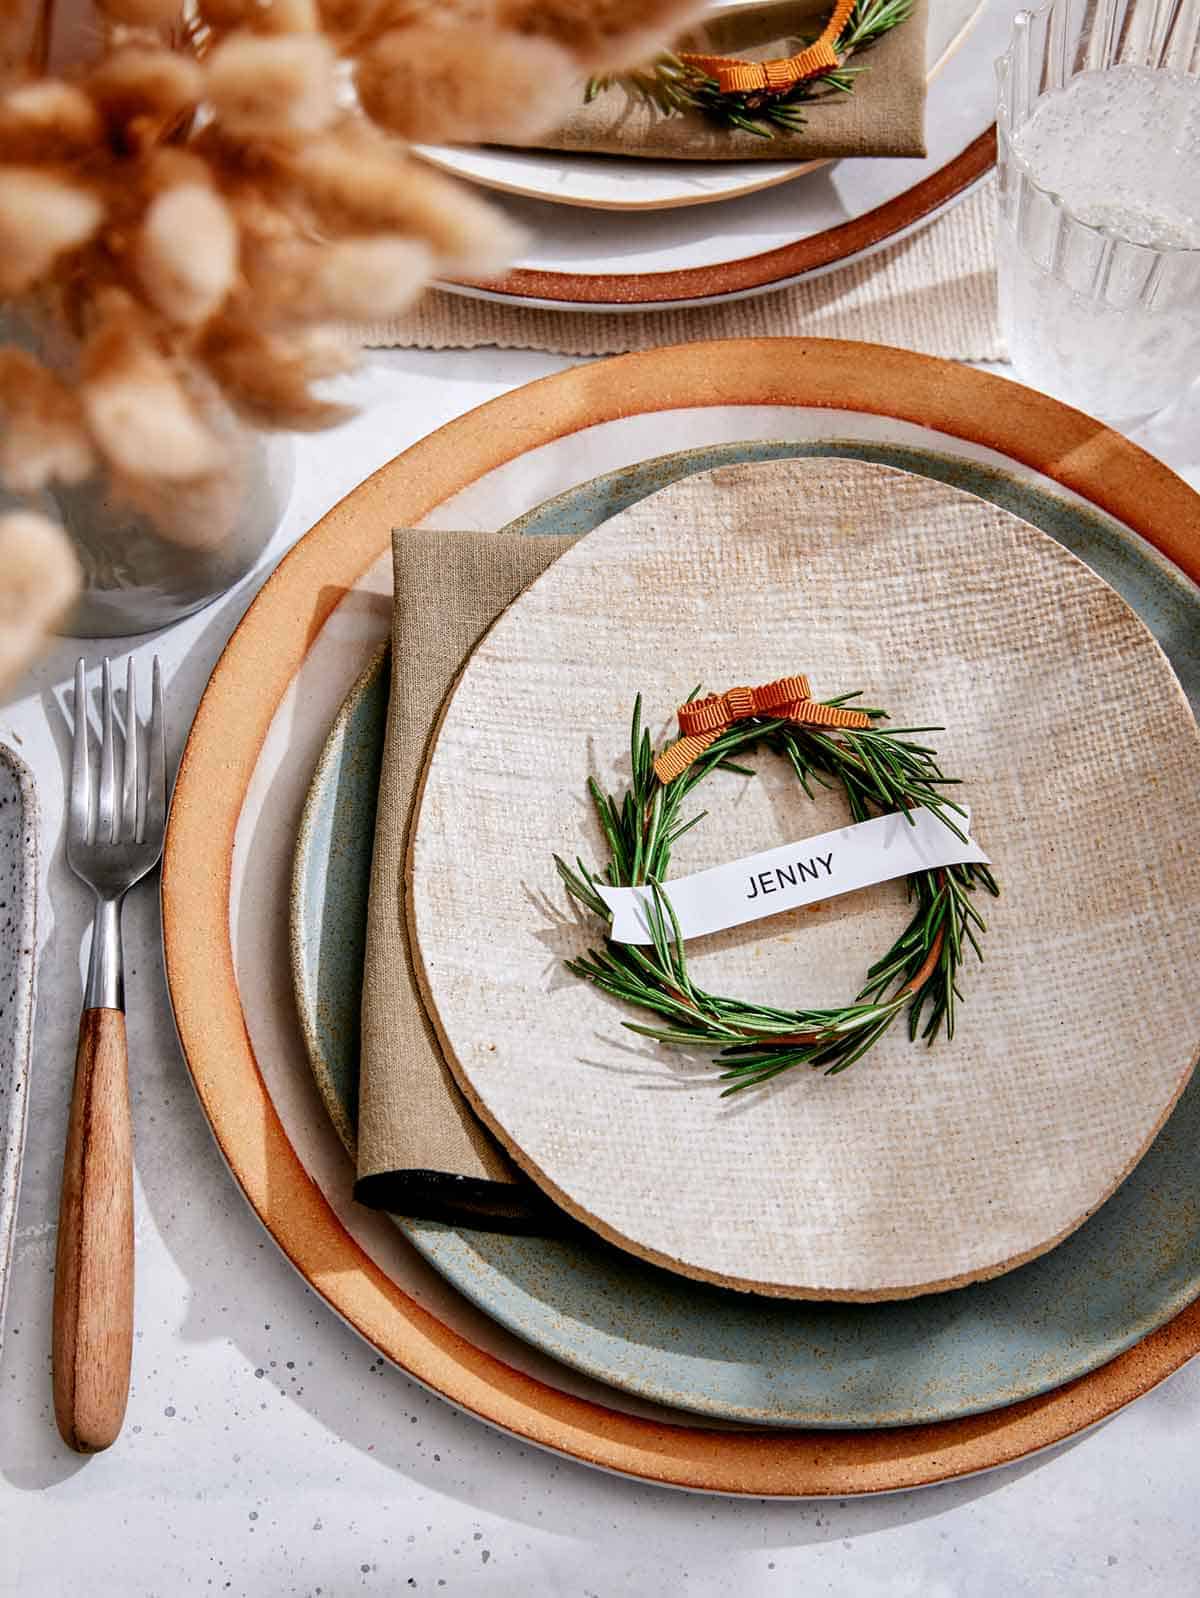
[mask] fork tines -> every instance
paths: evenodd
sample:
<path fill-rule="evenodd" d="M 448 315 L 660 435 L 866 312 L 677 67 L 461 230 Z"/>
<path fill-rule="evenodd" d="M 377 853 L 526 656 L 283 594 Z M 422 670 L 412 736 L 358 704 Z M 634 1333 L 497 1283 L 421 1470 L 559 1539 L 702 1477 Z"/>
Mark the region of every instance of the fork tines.
<path fill-rule="evenodd" d="M 81 657 L 76 663 L 74 683 L 74 722 L 69 815 L 70 838 L 78 845 L 132 844 L 160 840 L 165 822 L 166 786 L 165 738 L 161 670 L 158 656 L 153 658 L 150 718 L 144 729 L 146 742 L 143 778 L 134 661 L 131 655 L 127 662 L 122 749 L 121 802 L 118 810 L 116 773 L 117 739 L 111 660 L 105 659 L 102 664 L 101 726 L 98 793 L 93 794 L 86 696 L 86 664 Z"/>

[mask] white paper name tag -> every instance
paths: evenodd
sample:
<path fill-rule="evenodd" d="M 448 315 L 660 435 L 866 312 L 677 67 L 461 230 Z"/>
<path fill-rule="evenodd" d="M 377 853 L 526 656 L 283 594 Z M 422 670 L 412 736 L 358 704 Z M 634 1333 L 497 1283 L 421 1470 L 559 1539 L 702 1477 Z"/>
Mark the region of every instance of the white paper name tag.
<path fill-rule="evenodd" d="M 931 812 L 921 809 L 911 823 L 900 814 L 876 818 L 671 881 L 663 886 L 686 940 L 920 871 L 966 862 L 989 864 L 988 857 L 972 839 L 964 842 Z M 615 888 L 595 884 L 613 912 L 612 940 L 625 944 L 652 944 L 645 907 L 653 899 L 650 887 Z M 950 813 L 961 831 L 969 832 L 969 818 Z"/>

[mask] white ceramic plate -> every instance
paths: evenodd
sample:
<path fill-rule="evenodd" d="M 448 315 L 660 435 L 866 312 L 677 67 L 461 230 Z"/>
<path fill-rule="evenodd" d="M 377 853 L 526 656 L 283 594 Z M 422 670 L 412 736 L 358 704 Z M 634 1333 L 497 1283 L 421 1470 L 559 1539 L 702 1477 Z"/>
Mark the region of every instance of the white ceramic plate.
<path fill-rule="evenodd" d="M 995 162 L 992 68 L 1005 47 L 1022 0 L 985 0 L 976 20 L 929 87 L 926 118 L 928 154 L 922 159 L 859 158 L 827 163 L 795 185 L 728 198 L 717 213 L 699 205 L 635 212 L 582 208 L 514 195 L 497 195 L 496 202 L 534 241 L 514 270 L 500 281 L 445 281 L 448 290 L 505 303 L 608 312 L 695 306 L 767 292 L 855 261 L 905 237 L 961 198 L 988 175 Z"/>
<path fill-rule="evenodd" d="M 786 161 L 695 162 L 580 155 L 570 152 L 489 147 L 414 146 L 415 153 L 434 166 L 487 188 L 562 205 L 628 212 L 695 206 L 749 194 L 787 182 L 826 163 Z M 930 79 L 941 71 L 984 9 L 988 0 L 931 0 L 925 53 Z"/>

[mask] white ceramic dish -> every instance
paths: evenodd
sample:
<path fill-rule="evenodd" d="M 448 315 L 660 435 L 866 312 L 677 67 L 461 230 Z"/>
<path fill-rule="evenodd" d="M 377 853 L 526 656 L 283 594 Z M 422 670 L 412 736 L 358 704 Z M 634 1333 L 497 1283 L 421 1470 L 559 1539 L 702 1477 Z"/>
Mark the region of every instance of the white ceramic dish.
<path fill-rule="evenodd" d="M 754 193 L 786 183 L 827 163 L 793 161 L 691 162 L 583 155 L 569 152 L 507 148 L 418 145 L 413 148 L 427 162 L 447 172 L 503 193 L 581 208 L 634 212 L 703 205 Z M 987 0 L 932 0 L 925 50 L 930 80 L 941 71 L 984 9 Z"/>
<path fill-rule="evenodd" d="M 985 0 L 977 19 L 930 86 L 927 104 L 928 154 L 922 159 L 854 159 L 828 163 L 793 186 L 728 198 L 717 214 L 702 206 L 683 206 L 637 213 L 582 208 L 514 195 L 496 195 L 496 202 L 534 241 L 515 269 L 499 282 L 447 281 L 442 285 L 452 291 L 507 303 L 608 312 L 695 306 L 766 292 L 863 258 L 909 234 L 962 197 L 991 172 L 995 156 L 992 75 L 994 61 L 1006 47 L 1020 0 Z"/>

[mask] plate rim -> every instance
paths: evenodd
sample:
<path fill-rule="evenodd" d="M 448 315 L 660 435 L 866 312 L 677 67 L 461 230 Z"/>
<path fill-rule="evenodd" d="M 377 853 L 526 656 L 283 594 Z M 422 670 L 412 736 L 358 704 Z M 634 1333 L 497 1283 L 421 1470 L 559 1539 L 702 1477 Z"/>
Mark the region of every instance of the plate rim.
<path fill-rule="evenodd" d="M 307 788 L 295 839 L 289 876 L 289 929 L 288 934 L 290 977 L 297 1018 L 309 1064 L 322 1104 L 337 1136 L 352 1160 L 356 1157 L 357 1136 L 332 1085 L 331 1077 L 312 1013 L 315 1006 L 309 999 L 303 978 L 308 968 L 303 953 L 304 908 L 309 902 L 308 881 L 301 864 L 312 854 L 313 836 L 319 820 L 316 796 L 335 760 L 349 720 L 351 708 L 378 678 L 389 656 L 391 645 L 389 638 L 373 649 L 346 693 L 329 728 Z"/>
<path fill-rule="evenodd" d="M 467 277 L 438 279 L 438 287 L 449 292 L 505 303 L 599 311 L 645 308 L 664 310 L 682 308 L 769 292 L 850 264 L 898 241 L 964 198 L 989 175 L 996 162 L 996 131 L 994 123 L 939 169 L 871 211 L 800 240 L 736 260 L 656 272 L 591 274 L 518 267 L 502 278 L 490 281 Z"/>
<path fill-rule="evenodd" d="M 624 214 L 637 215 L 665 210 L 686 209 L 719 203 L 784 185 L 828 163 L 826 159 L 785 162 L 762 161 L 755 163 L 765 170 L 785 165 L 789 170 L 781 172 L 775 171 L 755 182 L 722 191 L 666 200 L 627 202 L 556 197 L 536 188 L 485 178 L 463 169 L 444 157 L 446 146 L 420 145 L 413 147 L 413 154 L 422 161 L 449 176 L 475 185 L 490 193 L 537 200 L 544 203 L 559 204 L 578 210 L 618 211 Z M 523 152 L 513 146 L 515 153 L 535 153 L 530 151 Z M 565 156 L 572 152 L 559 152 Z"/>
<path fill-rule="evenodd" d="M 172 802 L 161 876 L 164 964 L 181 1046 L 202 1107 L 232 1173 L 269 1232 L 318 1295 L 390 1360 L 461 1408 L 519 1437 L 591 1464 L 660 1484 L 751 1496 L 822 1497 L 895 1490 L 950 1479 L 1014 1460 L 1084 1430 L 1155 1386 L 1200 1350 L 1200 1300 L 1125 1354 L 1065 1387 L 998 1412 L 927 1426 L 863 1433 L 771 1429 L 733 1432 L 644 1419 L 552 1387 L 478 1348 L 392 1283 L 345 1228 L 291 1145 L 254 1056 L 238 997 L 229 922 L 233 838 L 248 784 L 277 704 L 340 595 L 380 555 L 393 522 L 417 523 L 457 490 L 518 455 L 606 420 L 679 408 L 775 404 L 893 416 L 1000 452 L 1085 497 L 1144 537 L 1195 581 L 1200 579 L 1200 497 L 1161 462 L 1089 417 L 1009 380 L 884 345 L 773 337 L 670 347 L 578 366 L 508 392 L 450 422 L 383 466 L 324 516 L 269 577 L 216 662 L 183 750 Z"/>

